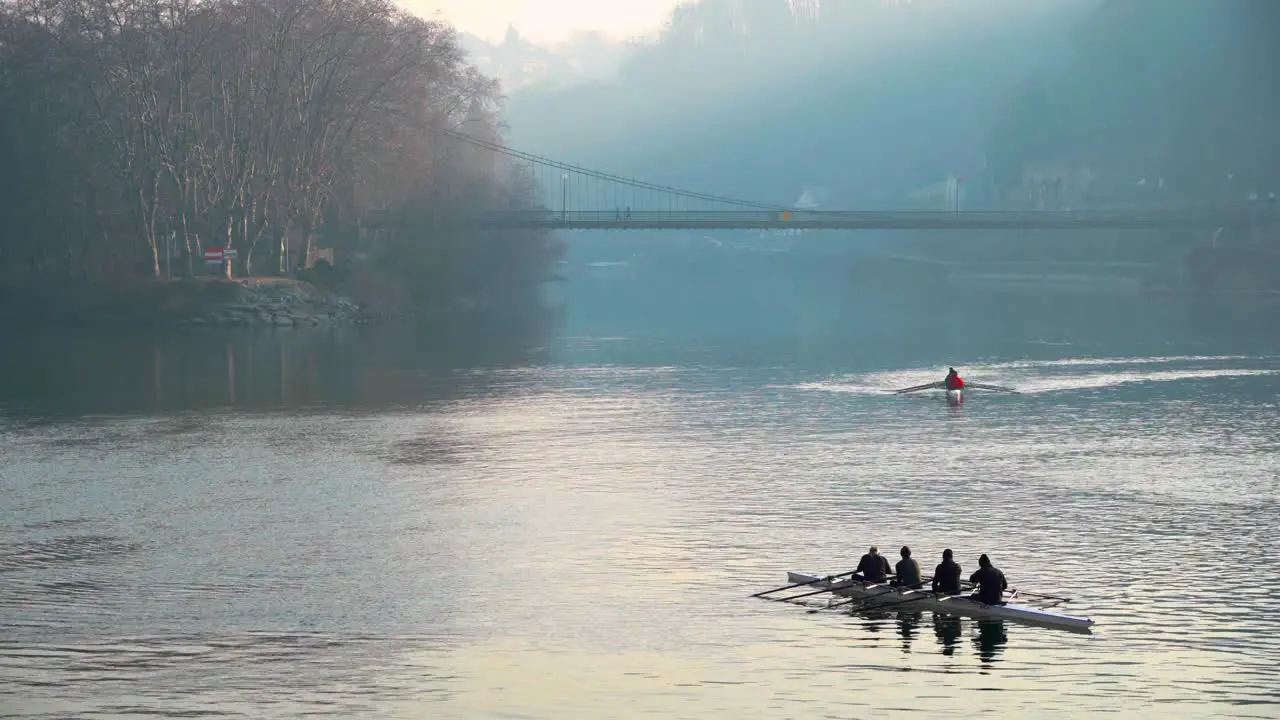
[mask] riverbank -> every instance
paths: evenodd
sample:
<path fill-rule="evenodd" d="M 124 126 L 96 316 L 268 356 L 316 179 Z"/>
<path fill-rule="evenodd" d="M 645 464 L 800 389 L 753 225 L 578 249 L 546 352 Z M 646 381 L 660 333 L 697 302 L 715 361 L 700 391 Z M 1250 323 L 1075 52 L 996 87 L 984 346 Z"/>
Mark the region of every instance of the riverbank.
<path fill-rule="evenodd" d="M 290 279 L 268 278 L 226 283 L 219 301 L 206 306 L 191 308 L 195 312 L 178 321 L 180 325 L 189 327 L 212 326 L 255 326 L 287 328 L 350 322 L 371 322 L 375 316 L 362 312 L 361 306 L 352 300 L 322 289 L 309 283 Z"/>
<path fill-rule="evenodd" d="M 289 278 L 250 278 L 231 281 L 216 279 L 106 283 L 15 285 L 0 287 L 0 326 L 9 330 L 38 330 L 53 327 L 78 327 L 169 329 L 211 327 L 265 327 L 285 329 L 373 321 L 379 317 L 351 299 L 302 281 Z"/>

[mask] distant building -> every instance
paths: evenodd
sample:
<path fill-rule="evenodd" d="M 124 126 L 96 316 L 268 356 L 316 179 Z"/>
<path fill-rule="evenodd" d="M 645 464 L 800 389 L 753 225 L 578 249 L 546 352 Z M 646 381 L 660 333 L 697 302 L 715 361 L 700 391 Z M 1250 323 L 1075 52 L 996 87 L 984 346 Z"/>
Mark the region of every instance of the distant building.
<path fill-rule="evenodd" d="M 611 41 L 597 33 L 576 33 L 567 41 L 550 45 L 540 45 L 524 39 L 514 27 L 508 27 L 507 33 L 499 43 L 491 43 L 474 35 L 459 33 L 460 43 L 474 65 L 487 75 L 497 78 L 507 92 L 534 84 L 550 84 L 569 85 L 580 82 L 611 77 L 616 71 L 626 52 L 626 44 Z"/>
<path fill-rule="evenodd" d="M 549 69 L 549 62 L 539 59 L 526 59 L 521 64 L 521 71 L 524 76 L 529 79 L 541 79 L 547 76 Z"/>
<path fill-rule="evenodd" d="M 910 193 L 909 197 L 913 205 L 922 209 L 933 210 L 955 210 L 964 208 L 969 195 L 967 184 L 961 179 L 953 176 L 941 182 L 932 184 L 918 189 Z"/>
<path fill-rule="evenodd" d="M 830 193 L 828 189 L 824 187 L 815 187 L 805 186 L 797 200 L 793 203 L 793 207 L 800 210 L 816 210 L 829 199 Z"/>
<path fill-rule="evenodd" d="M 817 21 L 821 19 L 821 0 L 789 0 L 788 4 L 791 12 L 794 18 L 799 21 Z"/>
<path fill-rule="evenodd" d="M 1085 198 L 1089 196 L 1095 179 L 1094 171 L 1089 167 L 1063 163 L 1045 163 L 1025 166 L 1019 191 L 1020 197 L 1006 199 L 1032 209 L 1045 210 L 1064 210 L 1080 206 Z"/>

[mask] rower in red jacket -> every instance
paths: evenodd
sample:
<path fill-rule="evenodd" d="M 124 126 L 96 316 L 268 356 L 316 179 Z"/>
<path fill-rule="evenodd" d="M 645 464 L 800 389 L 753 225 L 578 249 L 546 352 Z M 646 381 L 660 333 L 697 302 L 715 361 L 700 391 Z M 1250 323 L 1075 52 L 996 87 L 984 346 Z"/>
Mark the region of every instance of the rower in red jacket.
<path fill-rule="evenodd" d="M 965 384 L 963 380 L 958 374 L 954 367 L 951 367 L 944 381 L 945 387 L 948 390 L 953 390 L 962 389 Z"/>

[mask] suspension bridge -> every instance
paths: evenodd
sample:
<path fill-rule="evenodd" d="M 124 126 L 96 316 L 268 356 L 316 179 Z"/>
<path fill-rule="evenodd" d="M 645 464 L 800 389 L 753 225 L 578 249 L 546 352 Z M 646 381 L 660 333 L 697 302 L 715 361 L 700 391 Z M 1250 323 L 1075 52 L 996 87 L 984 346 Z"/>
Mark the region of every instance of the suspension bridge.
<path fill-rule="evenodd" d="M 951 211 L 909 210 L 822 210 L 750 201 L 641 181 L 526 153 L 458 131 L 439 130 L 459 144 L 490 155 L 491 159 L 519 166 L 535 182 L 541 196 L 535 210 L 527 206 L 484 212 L 458 221 L 470 229 L 647 230 L 974 230 L 1211 229 L 1257 225 L 1280 225 L 1280 211 L 1275 202 L 1180 208 L 1046 211 L 961 210 L 958 205 Z"/>

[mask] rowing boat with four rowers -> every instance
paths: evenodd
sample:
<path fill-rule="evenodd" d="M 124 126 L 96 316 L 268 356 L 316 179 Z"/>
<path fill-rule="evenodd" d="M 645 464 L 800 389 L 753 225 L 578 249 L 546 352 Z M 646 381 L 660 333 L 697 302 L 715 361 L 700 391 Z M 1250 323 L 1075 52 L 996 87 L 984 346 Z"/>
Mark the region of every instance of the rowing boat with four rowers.
<path fill-rule="evenodd" d="M 904 612 L 931 611 L 939 614 L 1007 620 L 1086 633 L 1094 623 L 1093 619 L 1056 612 L 1049 608 L 1068 601 L 1062 597 L 1010 590 L 1005 576 L 984 553 L 978 560 L 979 569 L 971 575 L 967 584 L 961 582 L 961 570 L 949 548 L 943 552 L 943 559 L 932 577 L 920 577 L 919 567 L 907 547 L 902 548 L 902 559 L 892 582 L 883 571 L 887 562 L 873 546 L 859 564 L 858 570 L 837 575 L 822 575 L 804 572 L 788 572 L 789 585 L 758 593 L 752 596 L 783 601 L 793 601 L 824 594 L 838 596 L 844 599 L 810 611 L 843 608 L 850 611 L 891 609 Z M 806 588 L 803 593 L 776 598 L 778 592 Z M 971 595 L 962 595 L 964 584 L 977 591 Z M 862 574 L 867 569 L 872 569 L 875 580 Z M 930 583 L 931 590 L 922 589 L 925 583 Z M 1032 601 L 1045 607 L 1034 607 Z"/>

